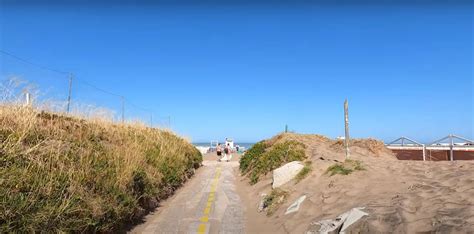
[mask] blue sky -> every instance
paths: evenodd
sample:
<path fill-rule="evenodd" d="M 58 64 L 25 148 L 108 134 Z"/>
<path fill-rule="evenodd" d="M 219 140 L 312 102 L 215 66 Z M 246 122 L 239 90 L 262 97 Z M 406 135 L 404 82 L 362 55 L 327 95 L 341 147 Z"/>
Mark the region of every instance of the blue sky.
<path fill-rule="evenodd" d="M 468 2 L 455 4 L 352 4 L 320 4 L 316 3 L 272 4 L 267 1 L 260 4 L 221 4 L 209 2 L 205 4 L 118 4 L 114 5 L 94 4 L 59 5 L 53 2 L 41 4 L 1 4 L 1 49 L 31 61 L 53 68 L 74 73 L 78 79 L 126 97 L 131 102 L 152 109 L 157 123 L 170 114 L 173 130 L 197 142 L 205 142 L 230 136 L 241 142 L 254 142 L 278 133 L 288 124 L 290 130 L 305 133 L 317 133 L 334 137 L 343 135 L 343 103 L 345 98 L 349 98 L 351 136 L 356 137 L 374 137 L 388 141 L 402 135 L 427 142 L 451 133 L 473 138 L 473 8 Z M 42 70 L 1 54 L 1 79 L 13 74 L 35 83 L 49 95 L 59 98 L 66 97 L 67 81 L 64 75 Z M 116 97 L 103 94 L 77 82 L 72 99 L 120 110 L 120 102 Z M 148 116 L 127 105 L 127 116 Z"/>

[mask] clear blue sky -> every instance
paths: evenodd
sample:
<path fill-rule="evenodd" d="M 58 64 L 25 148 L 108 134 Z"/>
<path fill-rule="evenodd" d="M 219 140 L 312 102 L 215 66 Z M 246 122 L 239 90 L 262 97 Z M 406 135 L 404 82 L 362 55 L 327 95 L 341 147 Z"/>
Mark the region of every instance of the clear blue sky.
<path fill-rule="evenodd" d="M 454 4 L 444 4 L 439 1 L 420 1 L 416 4 L 376 4 L 372 1 L 342 5 L 319 2 L 312 3 L 274 4 L 270 2 L 221 4 L 210 2 L 199 4 L 133 4 L 129 1 L 118 4 L 79 4 L 61 5 L 54 1 L 37 4 L 6 1 L 1 6 L 1 49 L 40 64 L 74 73 L 77 78 L 126 97 L 134 103 L 153 109 L 155 116 L 172 116 L 172 126 L 175 131 L 199 143 L 232 136 L 239 142 L 254 142 L 271 136 L 284 129 L 286 123 L 290 130 L 305 133 L 317 133 L 335 137 L 343 134 L 343 100 L 349 98 L 351 133 L 354 137 L 375 137 L 387 141 L 403 135 L 422 141 L 431 141 L 451 133 L 473 138 L 473 5 L 467 1 L 458 1 Z M 37 83 L 41 88 L 63 97 L 68 83 L 61 75 L 43 71 L 1 55 L 2 78 L 13 74 Z M 119 100 L 77 86 L 72 98 L 119 109 Z"/>

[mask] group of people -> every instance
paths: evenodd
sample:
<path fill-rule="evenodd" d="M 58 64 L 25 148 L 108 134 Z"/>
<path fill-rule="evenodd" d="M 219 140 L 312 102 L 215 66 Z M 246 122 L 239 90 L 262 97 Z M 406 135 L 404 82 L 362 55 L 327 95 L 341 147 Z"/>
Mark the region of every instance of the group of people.
<path fill-rule="evenodd" d="M 220 143 L 219 143 L 216 148 L 217 156 L 219 157 L 218 161 L 225 161 L 229 162 L 231 160 L 232 156 L 232 150 L 229 143 L 228 142 L 222 150 L 222 147 Z M 224 154 L 222 157 L 222 153 L 224 153 Z"/>

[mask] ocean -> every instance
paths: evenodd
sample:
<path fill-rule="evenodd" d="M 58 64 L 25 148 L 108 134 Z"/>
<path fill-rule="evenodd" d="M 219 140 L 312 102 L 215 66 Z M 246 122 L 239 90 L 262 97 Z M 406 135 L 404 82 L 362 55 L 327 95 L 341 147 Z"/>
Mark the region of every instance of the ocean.
<path fill-rule="evenodd" d="M 236 145 L 242 146 L 240 147 L 245 147 L 245 149 L 248 149 L 252 147 L 255 143 L 234 143 L 234 147 Z M 193 145 L 198 146 L 209 147 L 210 145 L 210 143 L 193 143 Z"/>

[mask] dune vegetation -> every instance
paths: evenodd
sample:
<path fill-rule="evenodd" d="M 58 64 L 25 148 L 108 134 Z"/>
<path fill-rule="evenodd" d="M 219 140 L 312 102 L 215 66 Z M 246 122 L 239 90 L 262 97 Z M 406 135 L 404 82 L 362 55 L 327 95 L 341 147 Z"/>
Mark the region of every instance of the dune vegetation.
<path fill-rule="evenodd" d="M 292 161 L 300 161 L 306 159 L 305 150 L 306 146 L 298 141 L 282 138 L 280 139 L 272 139 L 259 142 L 252 146 L 240 160 L 240 169 L 241 173 L 248 176 L 252 185 L 259 181 L 260 177 L 285 164 Z"/>
<path fill-rule="evenodd" d="M 190 143 L 168 131 L 149 128 L 139 124 L 115 124 L 109 121 L 90 120 L 38 111 L 31 108 L 15 105 L 1 104 L 0 109 L 0 232 L 28 232 L 40 230 L 44 232 L 109 232 L 120 230 L 126 224 L 138 219 L 151 209 L 156 207 L 160 201 L 171 194 L 188 179 L 201 164 L 202 156 Z"/>

